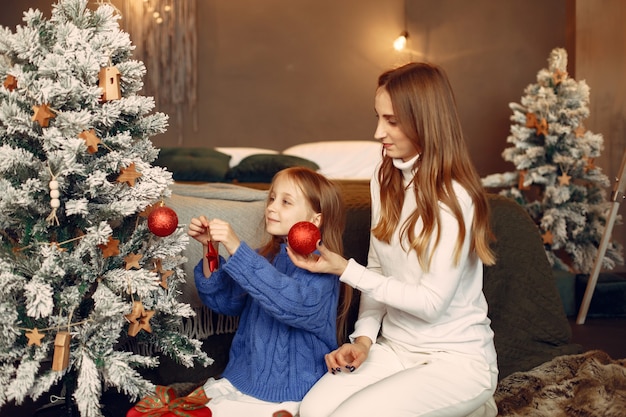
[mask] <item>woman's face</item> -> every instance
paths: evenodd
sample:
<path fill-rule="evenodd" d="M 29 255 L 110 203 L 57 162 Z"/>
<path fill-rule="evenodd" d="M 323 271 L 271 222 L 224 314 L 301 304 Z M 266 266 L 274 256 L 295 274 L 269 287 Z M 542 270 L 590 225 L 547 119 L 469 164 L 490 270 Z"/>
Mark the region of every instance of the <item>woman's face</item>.
<path fill-rule="evenodd" d="M 381 141 L 387 157 L 401 159 L 406 162 L 418 154 L 418 151 L 411 140 L 406 136 L 399 126 L 394 112 L 390 96 L 384 88 L 378 88 L 375 97 L 375 109 L 378 120 L 374 138 Z"/>
<path fill-rule="evenodd" d="M 265 212 L 266 231 L 270 234 L 276 236 L 287 236 L 292 226 L 296 223 L 302 221 L 308 221 L 320 226 L 320 221 L 321 215 L 314 212 L 302 191 L 293 180 L 285 176 L 280 176 L 275 179 L 270 192 Z"/>

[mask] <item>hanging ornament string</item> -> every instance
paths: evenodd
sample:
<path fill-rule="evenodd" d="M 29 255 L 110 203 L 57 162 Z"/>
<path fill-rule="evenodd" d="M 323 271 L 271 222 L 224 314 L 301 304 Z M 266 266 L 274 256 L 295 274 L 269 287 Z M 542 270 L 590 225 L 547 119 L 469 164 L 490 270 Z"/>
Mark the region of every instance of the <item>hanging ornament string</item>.
<path fill-rule="evenodd" d="M 62 242 L 50 242 L 50 246 L 51 245 L 58 247 L 56 248 L 62 251 L 66 249 L 61 248 L 61 244 L 62 245 L 73 242 L 74 241 L 79 240 L 85 237 L 86 236 L 82 235 Z M 32 247 L 34 245 L 29 245 L 24 247 L 18 248 L 15 250 L 18 252 L 23 251 Z"/>
<path fill-rule="evenodd" d="M 52 327 L 40 328 L 36 327 L 32 328 L 18 327 L 15 329 L 43 337 L 46 334 L 38 332 L 44 332 L 52 330 L 60 330 L 59 326 Z M 82 321 L 69 324 L 68 329 L 88 323 L 93 321 L 93 319 L 87 319 Z"/>
<path fill-rule="evenodd" d="M 60 195 L 59 186 L 56 175 L 52 173 L 50 166 L 48 164 L 48 169 L 50 173 L 51 177 L 51 181 L 49 182 L 49 186 L 50 190 L 49 194 L 51 198 L 50 203 L 52 210 L 46 219 L 47 224 L 59 226 L 60 224 L 57 215 L 57 210 L 60 206 Z"/>

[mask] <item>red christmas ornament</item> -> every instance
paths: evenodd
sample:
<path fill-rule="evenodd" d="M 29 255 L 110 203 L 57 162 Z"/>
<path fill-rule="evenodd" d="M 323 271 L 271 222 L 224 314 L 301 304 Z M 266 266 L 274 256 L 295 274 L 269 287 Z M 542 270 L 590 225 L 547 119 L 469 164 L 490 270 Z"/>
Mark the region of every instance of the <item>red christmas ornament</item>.
<path fill-rule="evenodd" d="M 148 227 L 151 232 L 157 236 L 162 237 L 168 236 L 174 232 L 178 225 L 178 218 L 176 212 L 170 208 L 165 206 L 160 206 L 151 211 L 148 217 Z"/>
<path fill-rule="evenodd" d="M 219 265 L 219 257 L 217 249 L 215 247 L 212 242 L 209 242 L 208 247 L 208 251 L 206 256 L 208 260 L 210 272 L 214 272 L 217 268 Z"/>
<path fill-rule="evenodd" d="M 307 221 L 303 221 L 297 223 L 292 226 L 288 234 L 288 245 L 296 252 L 305 256 L 310 254 L 317 248 L 317 242 L 321 239 L 321 235 L 320 231 L 316 225 Z"/>

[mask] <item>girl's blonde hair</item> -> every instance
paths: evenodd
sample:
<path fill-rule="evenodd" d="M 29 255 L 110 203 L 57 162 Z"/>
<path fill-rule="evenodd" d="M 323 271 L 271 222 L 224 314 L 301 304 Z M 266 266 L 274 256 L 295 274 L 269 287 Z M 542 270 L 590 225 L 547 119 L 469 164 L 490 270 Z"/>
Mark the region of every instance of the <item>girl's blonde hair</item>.
<path fill-rule="evenodd" d="M 431 257 L 440 240 L 440 216 L 438 208 L 440 203 L 448 207 L 458 222 L 459 232 L 453 254 L 454 265 L 459 265 L 462 243 L 469 232 L 471 244 L 470 250 L 476 253 L 485 265 L 495 264 L 495 256 L 489 245 L 493 238 L 489 222 L 489 206 L 479 177 L 473 165 L 464 139 L 453 92 L 446 74 L 440 67 L 425 63 L 410 63 L 382 74 L 378 81 L 378 88 L 386 91 L 390 97 L 399 128 L 412 142 L 420 154 L 414 165 L 415 175 L 413 179 L 417 208 L 401 226 L 401 236 L 409 242 L 410 248 L 416 252 L 420 264 L 426 271 L 430 268 Z M 377 239 L 388 243 L 399 224 L 405 193 L 401 172 L 395 168 L 391 158 L 385 157 L 378 173 L 382 212 L 372 232 Z M 474 205 L 474 217 L 470 231 L 465 224 L 453 185 L 453 180 L 461 185 L 469 194 Z M 416 237 L 415 232 L 416 222 L 421 218 L 424 226 Z"/>
<path fill-rule="evenodd" d="M 345 226 L 345 216 L 344 203 L 338 186 L 322 175 L 306 167 L 291 167 L 280 171 L 274 176 L 268 195 L 272 193 L 273 186 L 277 178 L 287 178 L 295 183 L 299 188 L 315 213 L 321 213 L 321 221 L 319 227 L 324 245 L 333 252 L 343 255 L 343 234 Z M 343 343 L 346 337 L 348 316 L 353 294 L 353 288 L 341 282 L 341 287 L 337 315 L 337 334 L 339 344 Z M 271 236 L 268 242 L 258 250 L 261 255 L 271 260 L 280 252 L 280 244 L 285 240 L 280 236 Z"/>

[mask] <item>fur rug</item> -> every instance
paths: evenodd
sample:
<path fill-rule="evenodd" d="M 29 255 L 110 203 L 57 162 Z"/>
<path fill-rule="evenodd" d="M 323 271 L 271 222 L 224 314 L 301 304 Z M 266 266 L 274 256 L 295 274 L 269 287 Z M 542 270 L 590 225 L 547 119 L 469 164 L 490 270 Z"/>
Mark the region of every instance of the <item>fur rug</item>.
<path fill-rule="evenodd" d="M 581 354 L 560 356 L 529 371 L 514 373 L 501 380 L 494 395 L 499 411 L 498 416 L 516 417 L 518 416 L 535 417 L 620 417 L 626 415 L 626 359 L 615 360 L 603 351 L 593 350 Z"/>

